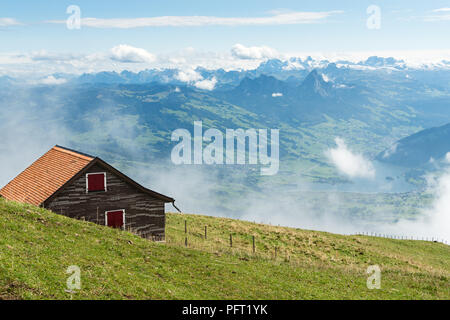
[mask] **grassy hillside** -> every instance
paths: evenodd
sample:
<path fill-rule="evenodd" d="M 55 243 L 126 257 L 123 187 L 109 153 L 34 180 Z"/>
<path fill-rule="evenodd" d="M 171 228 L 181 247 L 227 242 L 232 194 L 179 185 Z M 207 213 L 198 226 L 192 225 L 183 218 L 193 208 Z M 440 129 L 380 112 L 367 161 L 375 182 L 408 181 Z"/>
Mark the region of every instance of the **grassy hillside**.
<path fill-rule="evenodd" d="M 262 225 L 234 220 L 192 215 L 169 214 L 167 220 L 167 243 L 153 243 L 129 233 L 67 218 L 36 207 L 0 200 L 0 298 L 9 299 L 223 299 L 450 299 L 450 247 L 442 244 L 416 241 L 404 241 L 356 236 L 347 236 Z M 66 292 L 66 268 L 75 264 L 81 268 L 81 290 L 74 293 Z M 366 288 L 367 266 L 378 263 L 382 270 L 381 290 L 370 290 Z M 188 226 L 188 248 L 184 247 L 184 220 Z M 256 240 L 256 254 L 252 253 L 252 235 Z M 204 239 L 204 225 L 207 226 L 208 238 Z M 233 249 L 229 242 L 230 232 L 233 238 Z"/>

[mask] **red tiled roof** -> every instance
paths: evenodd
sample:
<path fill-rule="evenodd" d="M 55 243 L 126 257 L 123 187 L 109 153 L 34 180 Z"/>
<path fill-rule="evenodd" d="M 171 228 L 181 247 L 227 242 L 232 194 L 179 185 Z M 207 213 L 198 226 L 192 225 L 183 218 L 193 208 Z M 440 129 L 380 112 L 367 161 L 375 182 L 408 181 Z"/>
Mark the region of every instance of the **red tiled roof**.
<path fill-rule="evenodd" d="M 32 164 L 0 190 L 0 195 L 9 200 L 27 203 L 37 205 L 41 204 L 75 175 L 88 165 L 94 158 L 80 153 L 57 146 L 55 146 Z"/>

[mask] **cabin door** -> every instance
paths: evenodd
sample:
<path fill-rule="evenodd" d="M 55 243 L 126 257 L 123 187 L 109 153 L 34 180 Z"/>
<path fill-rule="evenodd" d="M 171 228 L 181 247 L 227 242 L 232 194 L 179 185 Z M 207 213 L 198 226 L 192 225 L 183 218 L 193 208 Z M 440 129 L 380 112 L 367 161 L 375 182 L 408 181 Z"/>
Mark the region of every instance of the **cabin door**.
<path fill-rule="evenodd" d="M 121 209 L 119 210 L 106 211 L 105 216 L 105 224 L 110 227 L 117 228 L 124 228 L 125 222 L 125 210 Z"/>

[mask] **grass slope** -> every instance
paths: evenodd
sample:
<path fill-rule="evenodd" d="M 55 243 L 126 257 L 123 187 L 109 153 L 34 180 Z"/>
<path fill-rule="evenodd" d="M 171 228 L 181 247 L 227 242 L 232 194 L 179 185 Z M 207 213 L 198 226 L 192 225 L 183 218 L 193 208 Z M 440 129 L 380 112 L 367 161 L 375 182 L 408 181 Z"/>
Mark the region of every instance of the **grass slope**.
<path fill-rule="evenodd" d="M 269 226 L 234 220 L 194 215 L 169 214 L 167 220 L 167 243 L 153 243 L 129 233 L 67 218 L 36 207 L 0 200 L 0 298 L 7 299 L 374 299 L 450 299 L 450 248 L 442 244 L 416 241 L 404 241 L 357 236 L 343 236 L 326 233 Z M 67 268 L 72 264 L 81 268 L 81 290 L 74 293 L 66 293 Z M 381 290 L 369 290 L 366 286 L 366 268 L 372 264 L 378 264 L 382 270 Z M 187 219 L 189 248 L 184 247 L 184 219 Z M 251 235 L 256 237 L 256 256 L 251 253 Z M 229 233 L 233 234 L 233 248 L 229 248 Z M 208 225 L 208 238 L 204 239 L 204 225 Z"/>

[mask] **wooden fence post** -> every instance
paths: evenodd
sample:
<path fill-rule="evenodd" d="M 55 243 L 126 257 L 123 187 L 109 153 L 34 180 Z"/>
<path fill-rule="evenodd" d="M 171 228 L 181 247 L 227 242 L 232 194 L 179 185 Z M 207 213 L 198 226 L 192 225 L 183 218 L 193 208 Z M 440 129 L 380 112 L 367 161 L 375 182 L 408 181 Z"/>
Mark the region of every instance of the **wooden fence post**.
<path fill-rule="evenodd" d="M 188 245 L 187 234 L 187 220 L 185 220 L 185 247 L 189 246 Z"/>
<path fill-rule="evenodd" d="M 253 249 L 253 253 L 255 253 L 255 236 L 252 236 Z"/>
<path fill-rule="evenodd" d="M 230 247 L 232 247 L 232 235 L 230 232 Z"/>
<path fill-rule="evenodd" d="M 206 224 L 204 228 L 205 240 L 207 239 L 207 228 Z"/>

